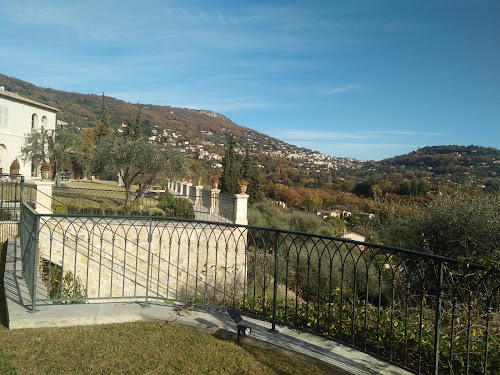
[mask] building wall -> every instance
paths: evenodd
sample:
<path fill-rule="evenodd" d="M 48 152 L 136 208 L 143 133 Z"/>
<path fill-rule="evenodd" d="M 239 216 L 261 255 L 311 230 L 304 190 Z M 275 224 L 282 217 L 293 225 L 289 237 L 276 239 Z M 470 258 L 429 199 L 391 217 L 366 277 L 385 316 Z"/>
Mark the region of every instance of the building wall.
<path fill-rule="evenodd" d="M 56 112 L 33 104 L 26 103 L 22 101 L 0 95 L 0 167 L 3 173 L 9 173 L 10 166 L 13 160 L 18 157 L 20 164 L 20 173 L 28 179 L 31 175 L 31 162 L 24 163 L 21 159 L 21 148 L 24 143 L 25 135 L 32 131 L 32 123 L 34 122 L 34 130 L 39 129 L 43 126 L 46 129 L 54 130 L 56 123 Z M 34 115 L 34 121 L 32 120 Z"/>

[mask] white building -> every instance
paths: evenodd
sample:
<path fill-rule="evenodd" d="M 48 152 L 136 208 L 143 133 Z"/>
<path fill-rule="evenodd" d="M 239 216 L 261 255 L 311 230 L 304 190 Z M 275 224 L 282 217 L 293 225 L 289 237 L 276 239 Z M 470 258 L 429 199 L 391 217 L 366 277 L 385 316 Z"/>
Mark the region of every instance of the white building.
<path fill-rule="evenodd" d="M 39 129 L 44 129 L 55 130 L 56 122 L 56 113 L 60 111 L 53 107 L 35 101 L 10 92 L 5 91 L 4 87 L 0 85 L 0 168 L 3 173 L 9 173 L 12 161 L 17 157 L 20 163 L 20 173 L 27 178 L 40 176 L 39 166 L 32 166 L 31 162 L 24 163 L 21 159 L 21 148 L 24 142 L 25 135 L 30 132 Z"/>

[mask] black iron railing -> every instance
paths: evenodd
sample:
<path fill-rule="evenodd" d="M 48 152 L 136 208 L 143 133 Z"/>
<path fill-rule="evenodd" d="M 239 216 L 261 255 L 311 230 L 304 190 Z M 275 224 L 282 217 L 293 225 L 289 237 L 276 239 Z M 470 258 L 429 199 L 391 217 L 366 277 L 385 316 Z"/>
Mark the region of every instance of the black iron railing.
<path fill-rule="evenodd" d="M 416 251 L 313 234 L 225 223 L 158 217 L 55 214 L 39 215 L 23 201 L 21 211 L 23 260 L 26 264 L 26 282 L 33 285 L 37 269 L 49 286 L 49 301 L 56 303 L 85 302 L 120 299 L 148 302 L 155 300 L 170 300 L 221 309 L 235 308 L 250 316 L 269 321 L 274 329 L 280 324 L 314 333 L 374 355 L 418 374 L 496 374 L 500 368 L 500 272 L 495 269 Z M 33 307 L 47 299 L 36 295 L 36 289 L 31 285 Z"/>

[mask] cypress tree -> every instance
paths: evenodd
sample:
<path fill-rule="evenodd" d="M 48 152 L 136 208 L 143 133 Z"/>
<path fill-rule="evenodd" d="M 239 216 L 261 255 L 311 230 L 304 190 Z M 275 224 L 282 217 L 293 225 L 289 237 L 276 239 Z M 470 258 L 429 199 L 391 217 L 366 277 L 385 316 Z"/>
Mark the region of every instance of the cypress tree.
<path fill-rule="evenodd" d="M 249 145 L 247 144 L 244 158 L 242 163 L 241 174 L 242 178 L 248 182 L 247 193 L 249 196 L 249 203 L 256 203 L 261 201 L 264 199 L 264 195 L 261 181 L 259 172 L 252 161 L 249 150 Z"/>
<path fill-rule="evenodd" d="M 140 105 L 138 105 L 138 109 L 134 123 L 133 122 L 131 130 L 132 132 L 132 137 L 136 139 L 140 139 L 143 135 L 142 128 L 141 120 L 142 110 Z"/>
<path fill-rule="evenodd" d="M 228 140 L 228 141 L 223 160 L 222 159 L 223 171 L 222 176 L 220 180 L 221 184 L 221 191 L 228 194 L 233 195 L 238 192 L 238 181 L 239 175 L 238 170 L 236 164 L 236 156 L 234 148 L 235 142 L 233 136 L 231 135 Z"/>
<path fill-rule="evenodd" d="M 103 138 L 111 134 L 112 132 L 110 121 L 110 117 L 108 113 L 108 110 L 106 102 L 105 94 L 103 92 L 102 96 L 101 109 L 100 113 L 99 120 L 95 128 L 95 132 L 97 140 L 97 144 Z"/>

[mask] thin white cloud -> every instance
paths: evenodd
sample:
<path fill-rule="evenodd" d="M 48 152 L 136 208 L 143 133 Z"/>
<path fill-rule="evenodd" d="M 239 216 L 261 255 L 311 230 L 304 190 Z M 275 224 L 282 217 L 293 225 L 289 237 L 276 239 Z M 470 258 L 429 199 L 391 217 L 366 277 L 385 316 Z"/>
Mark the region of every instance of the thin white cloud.
<path fill-rule="evenodd" d="M 336 94 L 340 93 L 354 90 L 359 88 L 359 86 L 357 85 L 347 85 L 349 86 L 337 87 L 329 89 L 328 89 L 322 92 L 324 94 Z"/>
<path fill-rule="evenodd" d="M 286 139 L 320 140 L 338 140 L 361 139 L 377 139 L 387 135 L 404 136 L 445 136 L 447 133 L 433 132 L 411 131 L 370 131 L 348 132 L 329 132 L 286 129 L 278 129 L 268 131 L 274 136 Z"/>
<path fill-rule="evenodd" d="M 443 136 L 447 135 L 447 133 L 437 132 L 433 132 L 413 131 L 375 131 L 373 132 L 369 132 L 367 133 L 380 134 L 401 135 L 411 135 L 430 136 Z"/>
<path fill-rule="evenodd" d="M 359 139 L 364 139 L 377 138 L 373 135 L 360 133 L 338 132 L 305 131 L 299 130 L 292 130 L 280 129 L 278 130 L 270 130 L 269 133 L 274 136 L 279 138 L 290 139 L 313 140 L 336 140 Z"/>

